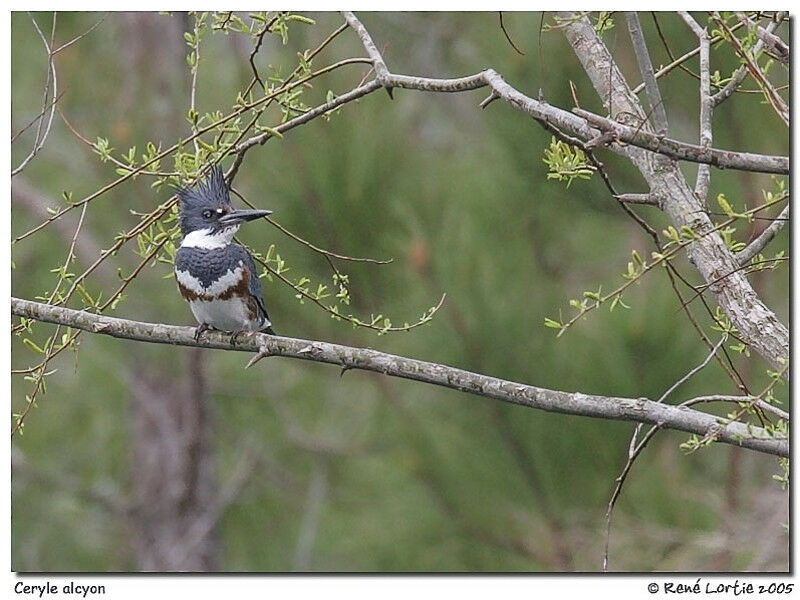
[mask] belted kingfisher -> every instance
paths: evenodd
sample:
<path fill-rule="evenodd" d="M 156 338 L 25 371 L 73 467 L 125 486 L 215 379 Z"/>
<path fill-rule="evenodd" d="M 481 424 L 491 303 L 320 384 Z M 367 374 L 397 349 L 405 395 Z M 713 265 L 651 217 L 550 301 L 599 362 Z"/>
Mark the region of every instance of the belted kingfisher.
<path fill-rule="evenodd" d="M 261 286 L 253 257 L 245 247 L 232 241 L 242 223 L 272 214 L 270 210 L 236 210 L 232 207 L 228 189 L 221 169 L 214 165 L 204 183 L 197 183 L 193 188 L 178 188 L 180 226 L 183 237 L 175 259 L 175 274 L 180 293 L 188 301 L 193 314 L 199 324 L 195 333 L 195 340 L 208 328 L 232 333 L 231 340 L 232 345 L 239 333 L 246 331 L 262 331 L 274 335 L 269 317 L 264 305 Z"/>

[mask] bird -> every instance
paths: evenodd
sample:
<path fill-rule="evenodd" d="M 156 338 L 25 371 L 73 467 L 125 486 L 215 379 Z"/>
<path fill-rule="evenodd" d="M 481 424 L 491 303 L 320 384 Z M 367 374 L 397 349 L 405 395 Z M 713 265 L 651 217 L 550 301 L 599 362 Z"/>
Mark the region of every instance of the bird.
<path fill-rule="evenodd" d="M 179 222 L 182 238 L 175 260 L 175 274 L 179 292 L 188 303 L 198 324 L 193 338 L 198 342 L 203 332 L 212 329 L 231 333 L 230 344 L 235 345 L 237 336 L 242 333 L 258 331 L 275 335 L 263 298 L 262 289 L 253 257 L 246 247 L 232 240 L 242 224 L 273 214 L 271 210 L 236 210 L 231 204 L 229 190 L 222 170 L 215 164 L 205 179 L 191 187 L 181 187 L 176 190 L 179 200 Z"/>

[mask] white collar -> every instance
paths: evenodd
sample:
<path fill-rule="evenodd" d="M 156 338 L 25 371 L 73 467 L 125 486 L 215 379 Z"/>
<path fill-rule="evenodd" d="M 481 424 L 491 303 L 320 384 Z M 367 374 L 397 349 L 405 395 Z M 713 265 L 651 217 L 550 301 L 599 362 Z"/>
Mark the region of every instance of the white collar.
<path fill-rule="evenodd" d="M 210 229 L 204 229 L 192 231 L 184 237 L 181 243 L 181 247 L 189 247 L 205 249 L 223 248 L 231 243 L 234 236 L 239 228 L 238 224 L 214 232 Z"/>

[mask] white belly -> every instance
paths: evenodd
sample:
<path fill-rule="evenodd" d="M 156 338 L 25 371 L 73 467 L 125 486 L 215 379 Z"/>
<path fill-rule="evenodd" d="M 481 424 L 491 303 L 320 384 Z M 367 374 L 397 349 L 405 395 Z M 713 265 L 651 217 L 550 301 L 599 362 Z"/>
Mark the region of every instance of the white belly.
<path fill-rule="evenodd" d="M 190 307 L 197 321 L 201 324 L 205 323 L 219 330 L 230 332 L 246 330 L 254 331 L 258 329 L 258 321 L 251 321 L 248 308 L 246 302 L 240 298 L 235 297 L 227 300 L 204 301 L 200 300 L 189 301 Z"/>

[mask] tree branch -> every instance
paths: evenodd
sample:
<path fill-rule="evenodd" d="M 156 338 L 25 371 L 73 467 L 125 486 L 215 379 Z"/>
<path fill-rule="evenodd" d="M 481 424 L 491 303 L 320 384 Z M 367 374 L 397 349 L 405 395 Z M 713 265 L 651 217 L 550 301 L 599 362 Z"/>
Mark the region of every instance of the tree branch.
<path fill-rule="evenodd" d="M 789 205 L 787 205 L 775 220 L 754 240 L 746 247 L 736 254 L 736 258 L 741 266 L 746 265 L 754 257 L 763 250 L 766 246 L 783 227 L 789 219 Z"/>
<path fill-rule="evenodd" d="M 743 12 L 737 12 L 737 18 L 747 26 L 750 31 L 755 30 L 758 38 L 780 62 L 788 66 L 789 65 L 790 49 L 788 45 L 776 35 L 769 31 L 758 25 Z"/>
<path fill-rule="evenodd" d="M 752 57 L 726 24 L 724 20 L 715 12 L 712 17 L 715 21 L 727 34 L 731 45 L 744 62 L 744 65 L 752 77 L 759 85 L 770 104 L 788 128 L 790 124 L 790 116 L 789 107 L 768 79 L 758 63 L 755 53 Z"/>
<path fill-rule="evenodd" d="M 646 87 L 647 94 L 649 99 L 656 131 L 662 134 L 666 134 L 668 130 L 668 123 L 667 116 L 646 44 L 637 13 L 633 12 L 626 12 L 629 32 L 641 74 Z"/>
<path fill-rule="evenodd" d="M 629 126 L 576 107 L 573 112 L 582 117 L 593 127 L 605 132 L 613 133 L 618 140 L 674 159 L 712 165 L 724 169 L 728 168 L 738 170 L 789 175 L 789 157 L 729 151 L 687 143 L 651 133 L 640 127 Z"/>
<path fill-rule="evenodd" d="M 422 382 L 545 411 L 616 420 L 649 423 L 665 429 L 672 429 L 705 436 L 712 433 L 718 441 L 778 456 L 789 456 L 789 440 L 773 437 L 762 429 L 737 422 L 726 423 L 723 419 L 690 409 L 660 404 L 644 398 L 637 399 L 601 396 L 552 390 L 500 379 L 443 365 L 389 354 L 369 349 L 254 333 L 240 337 L 235 347 L 230 345 L 229 335 L 219 332 L 208 332 L 199 342 L 194 339 L 195 328 L 139 322 L 53 306 L 12 297 L 12 314 L 40 321 L 58 324 L 119 338 L 148 342 L 250 352 L 257 352 L 261 356 L 280 356 L 332 364 L 347 369 L 359 369 Z"/>
<path fill-rule="evenodd" d="M 48 56 L 48 72 L 43 95 L 41 117 L 39 119 L 33 149 L 19 165 L 11 171 L 11 177 L 17 176 L 43 148 L 51 130 L 54 117 L 58 95 L 58 82 L 52 47 L 55 37 L 56 15 L 54 11 L 50 39 L 49 43 L 34 17 L 30 15 L 31 20 L 46 49 Z M 50 96 L 53 100 L 49 104 L 49 114 L 47 122 L 42 132 L 43 118 Z"/>
<path fill-rule="evenodd" d="M 700 26 L 688 12 L 679 10 L 679 14 L 698 38 L 700 51 L 699 63 L 700 73 L 700 122 L 699 135 L 700 145 L 705 148 L 710 147 L 713 139 L 712 130 L 712 106 L 710 88 L 710 37 L 706 29 Z M 710 184 L 710 167 L 704 164 L 699 166 L 694 191 L 700 201 L 706 202 Z"/>
<path fill-rule="evenodd" d="M 693 145 L 643 131 L 638 122 L 635 127 L 629 127 L 579 109 L 574 114 L 525 95 L 507 83 L 499 73 L 491 68 L 466 77 L 448 79 L 419 77 L 392 73 L 387 68 L 386 73 L 365 85 L 376 84 L 388 88 L 402 88 L 433 92 L 452 93 L 490 87 L 492 92 L 485 102 L 495 99 L 503 99 L 513 108 L 519 110 L 540 121 L 545 121 L 586 141 L 596 138 L 603 131 L 613 132 L 619 141 L 658 153 L 673 159 L 708 164 L 721 168 L 781 174 L 789 174 L 789 157 L 763 155 L 752 153 L 730 151 Z M 365 28 L 351 12 L 347 15 L 348 22 L 357 32 Z M 364 46 L 371 57 L 378 52 L 370 37 L 370 47 Z M 624 153 L 623 144 L 613 143 L 609 148 L 619 153 Z M 269 138 L 269 132 L 248 140 L 247 144 L 252 145 L 253 141 Z M 614 83 L 615 88 L 621 83 L 630 94 L 620 75 Z M 626 111 L 625 107 L 616 105 L 614 114 Z M 637 115 L 644 121 L 644 114 L 639 111 Z M 385 62 L 380 57 L 380 63 L 386 69 Z M 603 76 L 608 77 L 606 69 Z M 234 152 L 240 152 L 240 146 Z"/>
<path fill-rule="evenodd" d="M 718 233 L 706 235 L 715 229 L 677 165 L 661 154 L 648 153 L 628 146 L 628 156 L 649 184 L 650 192 L 663 197 L 662 208 L 678 230 L 687 227 L 697 234 L 697 238 L 687 249 L 689 257 L 707 283 L 715 282 L 710 288 L 720 306 L 739 332 L 738 336 L 778 370 L 788 363 L 789 349 L 789 330 L 757 295 L 743 273 L 735 272 L 740 265 Z M 614 131 L 623 129 L 653 144 L 656 149 L 666 141 L 642 129 L 647 127 L 646 119 L 639 102 L 626 83 L 607 47 L 586 17 L 575 18 L 570 12 L 562 16 L 568 23 L 563 27 L 563 31 L 609 113 L 634 121 L 640 130 L 575 109 L 577 113 L 590 116 L 593 124 Z M 692 152 L 708 157 L 714 155 L 714 150 L 695 146 Z M 688 151 L 693 146 L 678 143 L 676 150 Z M 777 162 L 788 172 L 788 158 Z M 734 273 L 719 282 L 720 274 Z"/>
<path fill-rule="evenodd" d="M 342 14 L 348 24 L 356 33 L 360 39 L 364 48 L 371 59 L 376 76 L 376 80 L 386 89 L 391 99 L 392 97 L 392 87 L 388 81 L 389 71 L 384 61 L 380 52 L 374 43 L 368 31 L 352 12 L 343 10 Z"/>
<path fill-rule="evenodd" d="M 742 65 L 738 69 L 728 83 L 711 97 L 712 107 L 715 107 L 731 96 L 738 88 L 746 77 L 748 70 L 746 66 Z M 784 13 L 780 12 L 775 14 L 775 19 L 768 24 L 766 31 L 772 33 L 778 26 L 783 18 Z M 759 39 L 753 48 L 752 52 L 753 56 L 758 56 L 764 46 L 763 40 Z"/>

